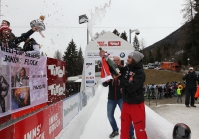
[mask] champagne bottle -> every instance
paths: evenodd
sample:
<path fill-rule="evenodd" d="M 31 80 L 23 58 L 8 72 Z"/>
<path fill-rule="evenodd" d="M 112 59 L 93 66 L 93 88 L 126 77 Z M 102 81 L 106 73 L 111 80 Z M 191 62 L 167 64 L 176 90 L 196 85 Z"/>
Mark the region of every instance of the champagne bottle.
<path fill-rule="evenodd" d="M 110 69 L 110 72 L 114 75 L 118 76 L 120 73 L 120 71 L 117 65 L 107 56 L 105 56 L 106 61 Z M 101 48 L 99 48 L 100 51 L 105 51 Z"/>

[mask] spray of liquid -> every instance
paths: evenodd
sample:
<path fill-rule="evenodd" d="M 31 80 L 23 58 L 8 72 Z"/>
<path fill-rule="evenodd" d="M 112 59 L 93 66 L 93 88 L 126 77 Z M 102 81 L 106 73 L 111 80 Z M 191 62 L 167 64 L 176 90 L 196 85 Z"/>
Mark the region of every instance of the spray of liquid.
<path fill-rule="evenodd" d="M 102 7 L 98 8 L 100 7 L 96 7 L 94 12 L 90 11 L 91 17 L 88 21 L 87 24 L 87 26 L 89 33 L 90 36 L 93 42 L 94 39 L 92 29 L 93 26 L 102 21 L 102 18 L 105 17 L 106 11 L 106 9 L 110 7 L 111 3 L 111 0 L 109 0 L 109 1 L 108 5 L 107 3 Z"/>

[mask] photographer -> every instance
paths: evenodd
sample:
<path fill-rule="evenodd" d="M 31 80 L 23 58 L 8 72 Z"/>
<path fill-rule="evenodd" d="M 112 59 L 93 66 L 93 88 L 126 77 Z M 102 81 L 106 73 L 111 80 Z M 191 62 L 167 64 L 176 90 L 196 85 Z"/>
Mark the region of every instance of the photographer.
<path fill-rule="evenodd" d="M 144 56 L 143 54 L 137 51 L 133 52 L 128 55 L 127 63 L 127 66 L 124 68 L 120 70 L 122 75 L 118 78 L 121 80 L 122 86 L 121 92 L 122 94 L 123 100 L 124 102 L 122 107 L 121 122 L 121 139 L 129 139 L 128 132 L 129 134 L 130 128 L 130 124 L 133 122 L 136 134 L 136 138 L 139 139 L 147 139 L 147 135 L 145 129 L 145 119 L 146 121 L 145 112 L 144 98 L 143 87 L 142 89 L 146 77 L 143 68 L 142 60 Z"/>
<path fill-rule="evenodd" d="M 190 97 L 191 99 L 191 107 L 196 107 L 194 104 L 195 103 L 194 98 L 194 96 L 196 92 L 196 88 L 197 86 L 196 81 L 198 81 L 199 83 L 199 78 L 196 74 L 192 66 L 191 68 L 190 66 L 189 71 L 189 72 L 181 79 L 186 80 L 186 98 L 185 103 L 186 107 L 190 107 L 189 105 L 190 103 Z"/>

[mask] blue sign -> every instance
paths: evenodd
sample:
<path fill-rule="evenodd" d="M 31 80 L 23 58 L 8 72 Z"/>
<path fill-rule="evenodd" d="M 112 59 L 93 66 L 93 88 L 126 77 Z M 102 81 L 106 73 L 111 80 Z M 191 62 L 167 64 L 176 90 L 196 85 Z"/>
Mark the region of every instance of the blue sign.
<path fill-rule="evenodd" d="M 88 84 L 90 84 L 94 83 L 94 80 L 86 80 L 87 85 Z"/>

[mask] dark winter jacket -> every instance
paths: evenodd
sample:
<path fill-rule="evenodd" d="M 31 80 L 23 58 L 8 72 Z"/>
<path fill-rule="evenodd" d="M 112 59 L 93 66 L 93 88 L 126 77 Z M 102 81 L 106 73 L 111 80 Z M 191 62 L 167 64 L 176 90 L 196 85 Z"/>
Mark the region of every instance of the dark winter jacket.
<path fill-rule="evenodd" d="M 23 51 L 27 52 L 28 51 L 33 51 L 34 49 L 33 50 L 33 45 L 38 45 L 36 41 L 32 38 L 28 41 L 28 42 L 24 44 L 23 49 Z"/>
<path fill-rule="evenodd" d="M 17 44 L 18 44 L 24 41 L 28 38 L 30 37 L 28 36 L 30 36 L 35 32 L 31 29 L 26 33 L 25 33 L 21 36 L 20 37 L 16 37 L 13 39 L 8 41 L 8 47 L 12 49 L 15 48 L 17 48 Z M 2 40 L 0 40 L 0 45 L 2 48 Z"/>
<path fill-rule="evenodd" d="M 133 66 L 134 65 L 129 65 L 125 67 L 125 75 L 123 72 L 122 75 L 120 78 L 122 86 L 122 91 L 123 101 L 130 104 L 139 104 L 143 102 L 144 102 L 144 96 L 143 87 L 145 80 L 146 77 L 143 69 L 143 65 L 141 61 L 140 63 L 137 64 Z"/>
<path fill-rule="evenodd" d="M 196 81 L 198 81 L 199 83 L 199 78 L 195 72 L 190 73 L 192 72 L 187 73 L 182 79 L 185 80 L 186 80 L 186 89 L 196 89 L 197 85 L 196 86 Z"/>
<path fill-rule="evenodd" d="M 109 86 L 108 99 L 115 100 L 121 99 L 122 97 L 122 95 L 120 91 L 121 87 L 120 80 L 117 78 L 110 80 L 108 83 L 104 82 L 103 85 L 105 87 Z"/>

